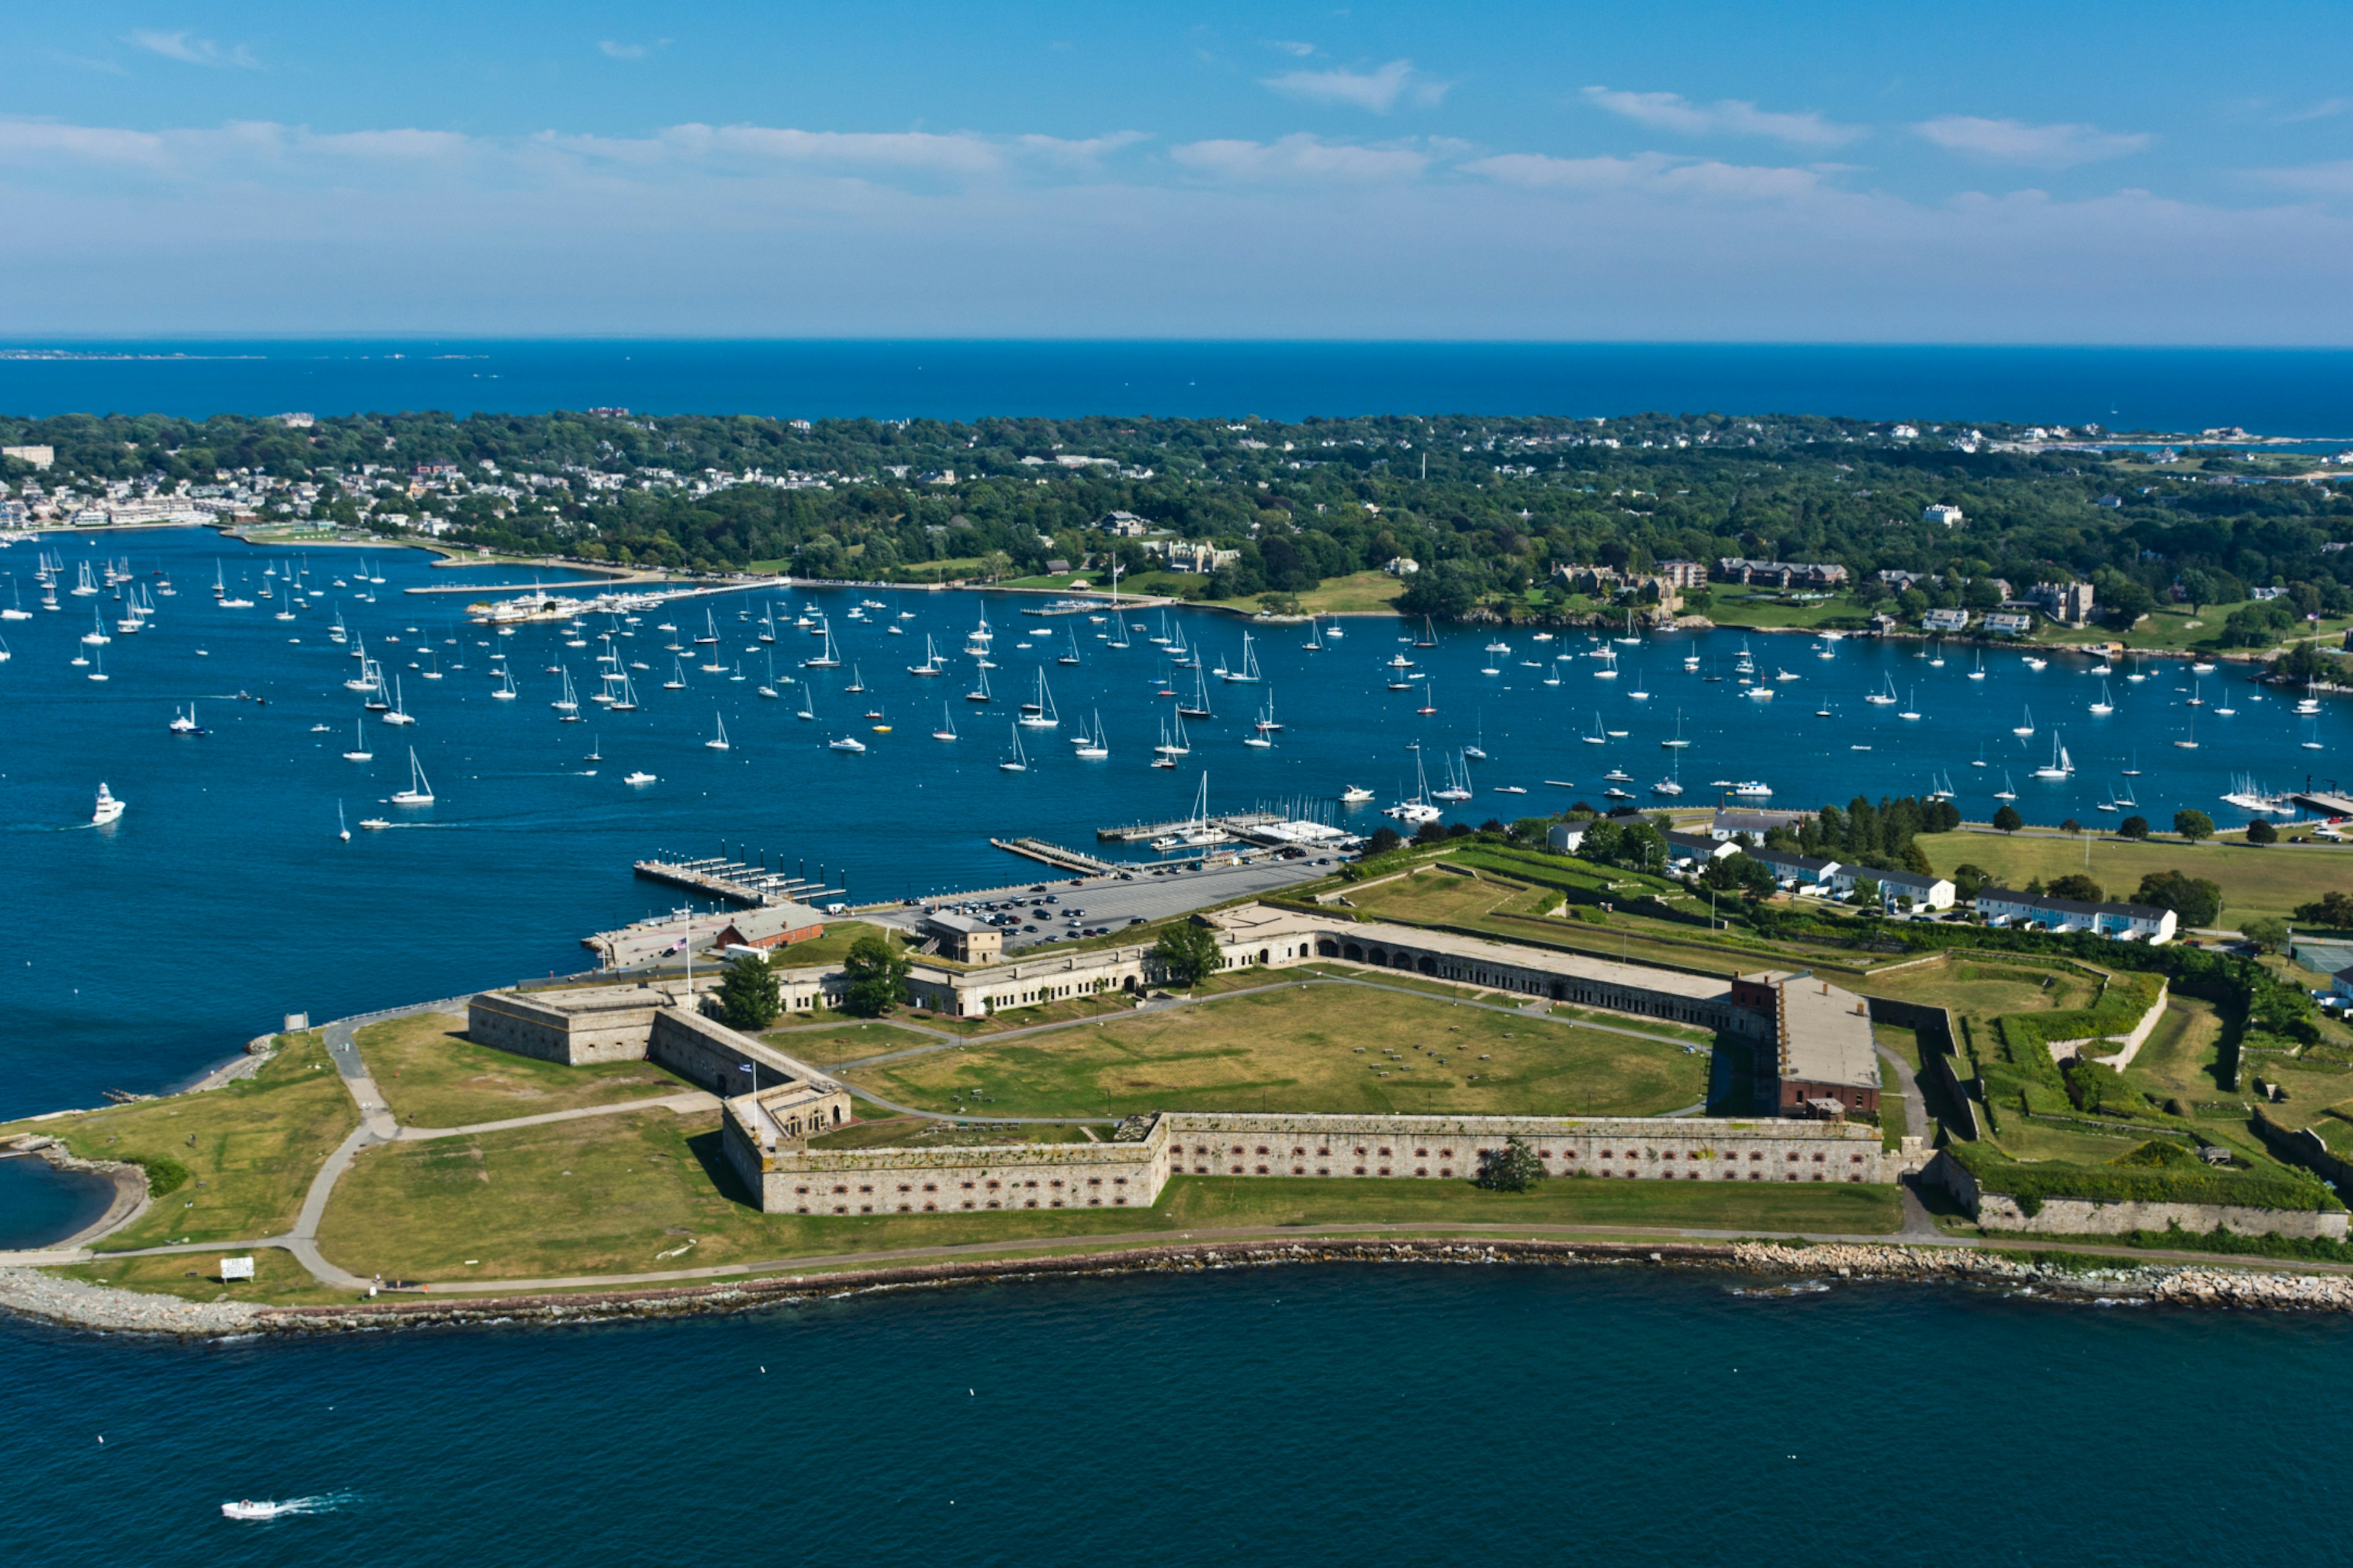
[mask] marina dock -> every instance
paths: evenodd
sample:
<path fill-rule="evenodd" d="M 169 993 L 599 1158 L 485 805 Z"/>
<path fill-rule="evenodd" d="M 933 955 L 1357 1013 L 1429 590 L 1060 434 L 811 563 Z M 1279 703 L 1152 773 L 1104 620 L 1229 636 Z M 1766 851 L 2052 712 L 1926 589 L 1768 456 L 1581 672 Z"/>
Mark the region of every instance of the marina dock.
<path fill-rule="evenodd" d="M 1097 841 L 1125 843 L 1147 842 L 1183 834 L 1221 829 L 1230 837 L 1244 837 L 1254 829 L 1267 827 L 1286 820 L 1281 813 L 1252 811 L 1211 817 L 1189 817 L 1153 823 L 1136 823 L 1124 826 L 1097 827 Z"/>
<path fill-rule="evenodd" d="M 1090 875 L 1114 874 L 1128 868 L 1109 862 L 1036 838 L 1024 837 L 1008 840 L 991 837 L 992 847 L 1061 869 Z"/>
<path fill-rule="evenodd" d="M 839 895 L 843 889 L 825 888 L 822 883 L 756 866 L 719 858 L 677 861 L 642 859 L 632 864 L 636 876 L 705 896 L 752 907 L 791 901 L 818 905 Z"/>

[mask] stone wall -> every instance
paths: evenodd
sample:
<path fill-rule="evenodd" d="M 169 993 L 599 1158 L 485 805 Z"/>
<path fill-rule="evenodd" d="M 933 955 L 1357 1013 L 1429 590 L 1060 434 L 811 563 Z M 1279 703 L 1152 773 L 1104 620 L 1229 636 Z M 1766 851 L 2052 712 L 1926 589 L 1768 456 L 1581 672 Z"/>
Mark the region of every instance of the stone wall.
<path fill-rule="evenodd" d="M 475 1043 L 568 1066 L 643 1058 L 656 1013 L 672 1001 L 664 990 L 613 987 L 592 992 L 556 993 L 541 999 L 515 992 L 485 993 L 470 999 L 467 1037 Z"/>
<path fill-rule="evenodd" d="M 2044 1235 L 2119 1235 L 2139 1230 L 2163 1231 L 2175 1225 L 2189 1232 L 2206 1234 L 2220 1226 L 2243 1236 L 2276 1235 L 2305 1238 L 2347 1239 L 2348 1213 L 2163 1202 L 2044 1198 L 2030 1216 L 2011 1195 L 1984 1191 L 1972 1174 L 1949 1157 L 1940 1154 L 1931 1164 L 1926 1177 L 1946 1186 L 1962 1203 L 1978 1224 L 1986 1229 Z"/>
<path fill-rule="evenodd" d="M 730 1100 L 724 1142 L 728 1157 L 768 1213 L 982 1212 L 992 1207 L 1149 1206 L 1170 1175 L 1467 1180 L 1476 1174 L 1482 1152 L 1521 1136 L 1554 1175 L 1611 1179 L 1885 1183 L 1918 1162 L 1917 1152 L 1883 1152 L 1877 1129 L 1859 1124 L 1778 1120 L 1309 1115 L 1172 1112 L 1159 1114 L 1141 1138 L 1106 1142 L 940 1148 L 830 1150 L 793 1147 L 762 1150 L 750 1110 Z"/>
<path fill-rule="evenodd" d="M 654 1015 L 645 1057 L 691 1082 L 727 1098 L 754 1089 L 754 1075 L 741 1070 L 745 1065 L 757 1064 L 763 1084 L 824 1079 L 825 1075 L 789 1056 L 685 1007 L 668 1007 Z"/>

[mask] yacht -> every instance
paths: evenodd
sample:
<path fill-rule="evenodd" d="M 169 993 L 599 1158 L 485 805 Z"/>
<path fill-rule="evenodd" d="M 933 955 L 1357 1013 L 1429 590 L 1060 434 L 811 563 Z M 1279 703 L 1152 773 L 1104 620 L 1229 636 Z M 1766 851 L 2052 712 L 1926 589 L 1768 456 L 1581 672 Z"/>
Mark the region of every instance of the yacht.
<path fill-rule="evenodd" d="M 2031 715 L 2031 707 L 2027 707 L 2023 712 L 2021 725 L 2013 727 L 2012 733 L 2021 738 L 2031 738 L 2035 732 L 2035 726 Z"/>
<path fill-rule="evenodd" d="M 640 786 L 652 784 L 657 781 L 657 775 L 651 773 L 643 771 L 634 771 L 625 776 L 623 780 L 624 784 L 630 786 Z"/>
<path fill-rule="evenodd" d="M 1905 710 L 1899 712 L 1898 716 L 1900 720 L 1917 721 L 1922 716 L 1914 706 L 1907 706 Z M 1913 689 L 1913 703 L 1916 705 L 1916 686 Z"/>
<path fill-rule="evenodd" d="M 124 813 L 127 803 L 112 795 L 107 784 L 102 782 L 98 789 L 92 816 L 90 821 L 92 826 L 104 826 L 117 821 Z"/>
<path fill-rule="evenodd" d="M 394 706 L 383 714 L 383 721 L 388 724 L 404 727 L 413 725 L 417 721 L 405 711 L 405 697 L 401 695 L 399 678 L 396 675 L 396 699 Z"/>
<path fill-rule="evenodd" d="M 1676 733 L 1674 737 L 1663 741 L 1660 743 L 1663 749 L 1677 750 L 1688 748 L 1690 742 L 1683 735 L 1683 711 L 1678 710 Z"/>
<path fill-rule="evenodd" d="M 1757 799 L 1769 798 L 1773 792 L 1769 784 L 1762 781 L 1740 781 L 1731 786 L 1731 793 L 1739 798 Z"/>
<path fill-rule="evenodd" d="M 355 740 L 354 748 L 343 753 L 345 760 L 364 763 L 372 760 L 372 752 L 367 749 L 360 721 L 355 721 Z"/>
<path fill-rule="evenodd" d="M 1977 664 L 1968 674 L 1968 679 L 1974 681 L 1986 679 L 1986 674 L 1982 663 L 1982 649 L 1977 653 Z"/>
<path fill-rule="evenodd" d="M 2003 789 L 1995 793 L 1994 798 L 2006 802 L 2013 802 L 2018 798 L 2010 773 L 2005 769 L 2005 781 Z"/>
<path fill-rule="evenodd" d="M 730 750 L 732 746 L 723 729 L 723 718 L 714 710 L 714 719 L 716 729 L 714 737 L 703 742 L 707 749 L 723 752 Z"/>
<path fill-rule="evenodd" d="M 1900 700 L 1893 688 L 1892 676 L 1885 678 L 1885 687 L 1883 690 L 1866 693 L 1865 701 L 1876 706 L 1894 706 Z"/>
<path fill-rule="evenodd" d="M 409 787 L 388 797 L 393 805 L 409 806 L 427 806 L 434 804 L 435 796 L 412 745 L 410 752 L 412 776 Z"/>
<path fill-rule="evenodd" d="M 1338 797 L 1342 805 L 1357 805 L 1366 803 L 1375 798 L 1375 792 L 1367 788 L 1353 785 L 1344 787 Z"/>
<path fill-rule="evenodd" d="M 1027 773 L 1028 763 L 1019 742 L 1018 724 L 1010 727 L 1013 749 L 1012 756 L 998 763 L 999 770 L 1010 773 Z"/>
<path fill-rule="evenodd" d="M 2070 777 L 2074 770 L 2070 756 L 2058 733 L 2054 731 L 2052 759 L 2045 764 L 2034 770 L 2033 777 L 2048 780 L 2063 780 Z"/>
<path fill-rule="evenodd" d="M 1098 710 L 1094 714 L 1092 733 L 1077 737 L 1079 742 L 1072 753 L 1079 758 L 1088 760 L 1101 760 L 1109 757 L 1108 749 Z"/>
<path fill-rule="evenodd" d="M 2113 698 L 2107 683 L 2104 680 L 2101 700 L 2088 705 L 2088 711 L 2094 716 L 2105 716 L 2114 712 Z"/>
<path fill-rule="evenodd" d="M 1034 700 L 1021 704 L 1022 710 L 1017 721 L 1022 727 L 1043 730 L 1059 728 L 1059 717 L 1041 666 L 1037 674 L 1037 693 Z"/>
<path fill-rule="evenodd" d="M 169 728 L 171 733 L 183 735 L 203 735 L 207 732 L 196 722 L 193 701 L 184 713 L 175 710 L 174 718 L 170 721 Z"/>
<path fill-rule="evenodd" d="M 848 752 L 864 753 L 868 749 L 866 744 L 854 737 L 846 736 L 828 742 L 828 749 Z"/>

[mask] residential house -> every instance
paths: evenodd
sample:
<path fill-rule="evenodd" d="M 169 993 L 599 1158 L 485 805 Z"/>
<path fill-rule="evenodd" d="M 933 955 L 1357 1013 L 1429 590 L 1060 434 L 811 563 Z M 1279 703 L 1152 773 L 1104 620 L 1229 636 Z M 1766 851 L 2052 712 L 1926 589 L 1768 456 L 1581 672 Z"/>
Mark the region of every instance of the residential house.
<path fill-rule="evenodd" d="M 1771 849 L 1750 849 L 1749 855 L 1767 868 L 1783 886 L 1805 892 L 1827 893 L 1842 866 L 1836 860 Z"/>
<path fill-rule="evenodd" d="M 1704 587 L 1708 581 L 1708 571 L 1703 563 L 1691 561 L 1672 560 L 1657 563 L 1657 572 L 1665 582 L 1677 589 L 1694 589 Z"/>
<path fill-rule="evenodd" d="M 1668 846 L 1670 863 L 1673 868 L 1696 869 L 1710 861 L 1725 858 L 1740 852 L 1740 846 L 1727 839 L 1718 839 L 1709 836 L 1670 830 L 1662 835 Z"/>
<path fill-rule="evenodd" d="M 1929 610 L 1922 616 L 1922 626 L 1928 631 L 1937 633 L 1957 633 L 1966 629 L 1971 619 L 1968 610 L 1957 608 L 1941 608 Z"/>
<path fill-rule="evenodd" d="M 2087 931 L 2122 941 L 2140 941 L 2157 944 L 2172 940 L 2178 928 L 2175 910 L 2116 902 L 2090 902 L 1989 887 L 1981 889 L 1974 900 L 1975 910 L 1989 923 L 2033 926 L 2055 932 Z"/>
<path fill-rule="evenodd" d="M 2063 584 L 2039 584 L 2028 589 L 2026 599 L 2052 618 L 2070 626 L 2083 626 L 2092 620 L 2095 615 L 2094 587 L 2087 582 L 2071 582 Z"/>
<path fill-rule="evenodd" d="M 1956 506 L 1942 504 L 1932 504 L 1924 508 L 1922 517 L 1924 522 L 1941 525 L 1949 529 L 1959 525 L 1965 521 L 1962 510 Z"/>
<path fill-rule="evenodd" d="M 1117 537 L 1127 538 L 1141 538 L 1150 531 L 1151 525 L 1145 520 L 1126 510 L 1113 510 L 1098 521 L 1096 527 Z"/>
<path fill-rule="evenodd" d="M 1847 568 L 1838 563 L 1757 561 L 1739 558 L 1719 558 L 1715 574 L 1725 581 L 1779 587 L 1835 588 L 1847 581 Z"/>
<path fill-rule="evenodd" d="M 1851 894 L 1862 880 L 1877 882 L 1883 908 L 1894 909 L 1908 899 L 1912 907 L 1942 910 L 1953 908 L 1957 890 L 1950 879 L 1905 871 L 1841 864 L 1831 873 L 1829 887 L 1841 896 Z"/>
<path fill-rule="evenodd" d="M 1781 829 L 1793 829 L 1812 814 L 1801 811 L 1755 809 L 1720 809 L 1715 815 L 1709 829 L 1712 837 L 1729 840 L 1737 835 L 1747 835 L 1761 843 L 1768 833 Z"/>
<path fill-rule="evenodd" d="M 2033 626 L 2033 616 L 2031 613 L 2009 611 L 1989 612 L 1984 618 L 1984 629 L 1994 634 L 2017 636 L 2030 633 Z"/>
<path fill-rule="evenodd" d="M 1590 825 L 1589 821 L 1555 824 L 1547 831 L 1547 847 L 1556 854 L 1577 855 Z"/>

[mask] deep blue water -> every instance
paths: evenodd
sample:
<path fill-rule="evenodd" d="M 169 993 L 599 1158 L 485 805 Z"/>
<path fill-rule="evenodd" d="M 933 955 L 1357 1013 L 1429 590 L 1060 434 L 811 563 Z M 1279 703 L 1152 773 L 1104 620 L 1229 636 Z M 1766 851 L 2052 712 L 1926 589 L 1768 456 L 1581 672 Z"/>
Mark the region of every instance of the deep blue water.
<path fill-rule="evenodd" d="M 1402 647 L 1394 619 L 1359 616 L 1315 653 L 1297 626 L 1254 633 L 1264 687 L 1206 682 L 1217 718 L 1190 724 L 1191 752 L 1173 773 L 1146 765 L 1173 691 L 1194 691 L 1141 631 L 1120 651 L 1086 617 L 1028 618 L 1021 596 L 833 591 L 681 601 L 623 638 L 643 708 L 559 722 L 557 664 L 592 690 L 596 644 L 573 650 L 554 624 L 497 637 L 463 621 L 464 596 L 404 594 L 456 578 L 414 552 L 367 552 L 386 583 L 366 589 L 351 552 L 311 552 L 311 584 L 327 590 L 293 624 L 214 603 L 216 570 L 247 595 L 304 558 L 185 528 L 98 541 L 56 537 L 69 568 L 110 551 L 178 587 L 146 630 L 96 649 L 108 681 L 74 664 L 101 595 L 0 629 L 16 656 L 0 668 L 0 835 L 18 896 L 0 902 L 0 1117 L 95 1101 L 105 1088 L 153 1091 L 188 1079 L 296 1010 L 321 1018 L 584 967 L 583 935 L 674 906 L 674 895 L 632 878 L 629 863 L 652 852 L 766 855 L 871 900 L 1031 880 L 1043 870 L 987 843 L 1027 834 L 1092 849 L 1097 825 L 1186 816 L 1205 771 L 1215 809 L 1293 798 L 1326 811 L 1348 783 L 1380 794 L 1343 819 L 1368 828 L 1425 767 L 1434 786 L 1458 747 L 1483 742 L 1468 821 L 1602 804 L 1610 768 L 1642 802 L 1679 767 L 1686 805 L 1713 799 L 1713 782 L 1763 778 L 1782 805 L 1926 791 L 1948 777 L 1967 816 L 1989 818 L 2007 779 L 2030 822 L 2116 822 L 2094 806 L 2123 787 L 2156 822 L 2185 805 L 2240 821 L 2218 798 L 2242 773 L 2280 787 L 2331 777 L 2343 715 L 2297 721 L 2277 694 L 2152 661 L 2146 680 L 2108 679 L 2115 714 L 2089 716 L 2102 684 L 2071 658 L 2033 672 L 2013 653 L 1932 663 L 1911 647 L 1847 640 L 1826 660 L 1805 637 L 1679 634 L 1626 648 L 1614 681 L 1588 656 L 1582 634 L 1491 655 L 1486 633 L 1441 629 L 1437 648 Z M 397 680 L 414 728 L 362 723 L 372 763 L 348 763 L 362 700 L 343 687 L 357 662 L 323 635 L 338 613 Z M 813 721 L 798 720 L 802 687 L 760 700 L 771 651 L 753 640 L 767 605 L 828 610 L 846 668 L 802 671 L 818 640 L 785 624 L 773 649 L 777 675 L 807 678 Z M 992 704 L 972 704 L 969 659 L 935 679 L 910 676 L 929 635 L 953 655 L 985 609 L 997 629 Z M 1057 733 L 1022 732 L 1030 771 L 1008 775 L 1012 713 L 1044 669 L 1064 723 Z M 697 669 L 708 652 L 688 645 L 678 691 L 660 620 L 699 633 L 708 605 L 743 682 Z M 1210 611 L 1166 616 L 1217 667 L 1240 664 L 1245 622 Z M 1744 699 L 1734 668 L 1744 644 L 1764 675 L 1796 674 L 1769 703 Z M 438 797 L 430 809 L 394 808 L 412 744 Z M 2080 771 L 2066 784 L 2031 780 L 2057 729 Z M 1100 714 L 1112 757 L 1081 763 L 1065 737 Z M 508 652 L 521 697 L 493 700 L 488 642 Z M 1267 700 L 1284 728 L 1271 751 L 1240 745 Z M 101 780 L 130 807 L 111 827 L 87 826 Z M 1390 692 L 1386 660 L 1414 657 L 1429 685 Z M 29 578 L 32 546 L 0 550 L 0 573 Z M 172 735 L 168 721 L 191 701 L 207 735 Z M 1862 696 L 1892 683 L 1905 704 L 1874 708 Z M 870 744 L 862 756 L 826 749 L 844 734 Z M 632 790 L 621 776 L 642 768 L 659 782 Z M 934 741 L 944 710 L 963 739 Z M 723 721 L 732 750 L 704 746 Z M 1680 721 L 1689 750 L 1662 749 Z M 2031 705 L 2036 734 L 2012 736 Z M 865 596 L 888 607 L 848 618 Z"/>
<path fill-rule="evenodd" d="M 775 416 L 972 418 L 986 415 L 1333 416 L 1434 413 L 1608 416 L 1644 412 L 1804 413 L 1874 418 L 1998 419 L 2176 431 L 2237 425 L 2262 434 L 2353 437 L 2353 351 L 2326 350 L 1620 343 L 375 340 L 84 343 L 53 346 L 154 358 L 0 361 L 0 413 L 325 414 L 425 409 L 522 412 L 619 405 L 644 413 L 756 413 Z"/>
<path fill-rule="evenodd" d="M 100 1176 L 81 1173 L 58 1171 L 37 1157 L 0 1158 L 0 1250 L 43 1246 L 60 1237 L 74 1235 L 98 1220 L 108 1209 L 113 1192 L 112 1183 Z"/>
<path fill-rule="evenodd" d="M 2346 1320 L 2053 1306 L 1951 1290 L 1867 1286 L 1792 1297 L 1743 1296 L 1734 1277 L 1500 1268 L 1446 1269 L 1357 1266 L 1032 1283 L 857 1299 L 723 1319 L 555 1331 L 511 1329 L 207 1346 L 101 1342 L 24 1327 L 0 1335 L 12 1419 L 0 1429 L 0 1528 L 20 1562 L 81 1557 L 137 1563 L 657 1563 L 740 1552 L 786 1560 L 934 1564 L 1089 1562 L 1363 1563 L 2135 1564 L 2175 1558 L 2188 1541 L 2208 1563 L 2319 1560 L 2340 1532 L 2337 1456 L 2306 1434 L 2314 1390 L 2333 1386 L 2353 1345 Z M 2180 1430 L 2185 1413 L 2262 1436 L 2252 1465 L 2195 1444 L 2174 1463 L 2085 1457 L 2130 1435 Z M 242 1525 L 218 1516 L 227 1499 L 325 1499 L 319 1513 Z"/>

